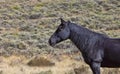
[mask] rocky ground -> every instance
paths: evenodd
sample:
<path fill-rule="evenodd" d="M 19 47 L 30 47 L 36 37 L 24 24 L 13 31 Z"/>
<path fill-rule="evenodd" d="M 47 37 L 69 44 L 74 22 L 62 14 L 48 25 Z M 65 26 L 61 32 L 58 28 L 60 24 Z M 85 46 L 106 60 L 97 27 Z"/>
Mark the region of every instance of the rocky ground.
<path fill-rule="evenodd" d="M 0 0 L 0 56 L 0 74 L 58 74 L 56 73 L 65 74 L 83 74 L 81 73 L 86 74 L 90 72 L 91 72 L 89 68 L 86 64 L 83 63 L 83 60 L 81 55 L 77 48 L 68 40 L 57 45 L 53 48 L 49 46 L 48 41 L 49 38 L 56 28 L 60 23 L 59 17 L 60 18 L 61 17 L 65 19 L 65 20 L 69 20 L 97 32 L 105 34 L 111 37 L 119 38 L 120 36 L 120 1 L 118 0 Z M 103 74 L 119 74 L 119 69 L 106 69 L 104 70 L 102 69 Z M 45 63 L 42 61 L 46 61 Z"/>

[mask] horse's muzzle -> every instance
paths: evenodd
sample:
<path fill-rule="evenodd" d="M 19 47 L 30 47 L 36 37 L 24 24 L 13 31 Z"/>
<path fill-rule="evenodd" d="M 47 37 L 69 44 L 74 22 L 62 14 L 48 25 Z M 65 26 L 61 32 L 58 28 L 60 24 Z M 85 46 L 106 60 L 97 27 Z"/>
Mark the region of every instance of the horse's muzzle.
<path fill-rule="evenodd" d="M 56 43 L 54 42 L 50 39 L 49 41 L 49 45 L 53 47 L 54 47 Z"/>

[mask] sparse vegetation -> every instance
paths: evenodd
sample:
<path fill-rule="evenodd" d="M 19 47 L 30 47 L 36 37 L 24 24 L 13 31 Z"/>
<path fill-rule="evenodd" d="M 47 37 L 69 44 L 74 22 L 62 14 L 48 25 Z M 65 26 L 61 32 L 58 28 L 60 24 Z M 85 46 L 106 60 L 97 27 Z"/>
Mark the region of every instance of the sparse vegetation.
<path fill-rule="evenodd" d="M 60 16 L 66 20 L 70 20 L 85 27 L 98 32 L 106 34 L 111 37 L 115 37 L 116 38 L 120 37 L 120 1 L 118 0 L 1 0 L 0 3 L 0 55 L 5 57 L 9 57 L 13 55 L 19 56 L 20 54 L 28 58 L 26 59 L 31 59 L 31 57 L 38 55 L 44 54 L 45 56 L 51 54 L 55 60 L 59 61 L 59 62 L 64 60 L 65 59 L 60 57 L 64 54 L 67 55 L 72 58 L 68 60 L 70 61 L 74 59 L 74 60 L 81 63 L 83 61 L 82 57 L 80 53 L 78 54 L 76 56 L 76 52 L 78 53 L 78 51 L 72 43 L 68 40 L 64 42 L 61 43 L 54 48 L 50 47 L 48 43 L 48 40 L 51 34 L 53 33 L 60 22 L 59 20 Z M 85 71 L 89 68 L 87 66 L 83 64 L 82 66 L 77 63 L 75 66 L 77 65 L 79 67 L 70 66 L 71 68 L 70 70 L 66 70 L 60 74 L 75 74 L 74 69 L 77 73 L 79 71 L 84 74 L 87 74 L 88 71 Z M 57 74 L 52 70 L 40 71 L 36 71 L 36 73 L 32 72 L 24 72 L 28 70 L 26 70 L 20 69 L 20 74 Z M 103 74 L 114 74 L 119 74 L 120 69 L 105 69 L 104 71 L 103 69 Z M 7 74 L 5 71 L 0 69 L 0 74 Z M 13 71 L 11 74 L 15 74 Z M 56 67 L 56 63 L 55 61 L 55 65 Z M 1 58 L 0 61 L 1 63 Z"/>

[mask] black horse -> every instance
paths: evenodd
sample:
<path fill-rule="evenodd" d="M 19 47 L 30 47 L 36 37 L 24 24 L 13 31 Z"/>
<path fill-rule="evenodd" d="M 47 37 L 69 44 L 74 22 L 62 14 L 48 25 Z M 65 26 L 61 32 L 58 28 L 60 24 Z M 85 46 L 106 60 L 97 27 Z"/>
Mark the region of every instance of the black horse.
<path fill-rule="evenodd" d="M 85 62 L 89 65 L 93 72 L 93 74 L 100 74 L 100 67 L 102 67 L 115 68 L 120 67 L 120 39 L 116 39 L 110 38 L 106 35 L 94 32 L 88 29 L 81 26 L 76 25 L 78 24 L 72 23 L 69 21 L 65 21 L 62 19 L 61 18 L 61 23 L 58 27 L 54 34 L 53 34 L 49 40 L 49 44 L 52 46 L 53 46 L 58 43 L 67 39 L 70 39 L 77 47 L 82 53 L 82 55 L 84 59 Z"/>

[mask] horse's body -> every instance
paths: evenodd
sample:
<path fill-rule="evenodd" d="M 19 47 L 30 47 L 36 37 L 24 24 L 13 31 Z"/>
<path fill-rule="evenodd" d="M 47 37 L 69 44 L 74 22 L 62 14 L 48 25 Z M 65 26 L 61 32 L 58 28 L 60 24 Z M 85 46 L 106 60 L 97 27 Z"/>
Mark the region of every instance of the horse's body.
<path fill-rule="evenodd" d="M 101 65 L 103 67 L 120 67 L 120 39 L 114 39 L 108 38 L 110 39 L 105 40 L 104 45 L 104 56 L 103 61 Z"/>
<path fill-rule="evenodd" d="M 82 50 L 83 49 L 83 56 L 84 54 L 84 50 L 86 50 L 87 56 L 89 53 L 88 51 L 89 51 L 91 52 L 93 49 L 98 50 L 96 49 L 101 49 L 103 53 L 103 60 L 101 64 L 102 67 L 120 67 L 120 39 L 113 39 L 106 36 L 105 35 L 94 32 L 91 31 L 87 29 L 77 25 L 73 24 L 71 24 L 71 29 L 72 27 L 71 31 L 72 29 L 71 33 L 73 33 L 72 36 L 69 37 L 74 37 L 73 39 L 71 38 L 70 38 L 75 45 L 80 49 Z M 85 39 L 89 39 L 91 41 L 86 41 L 87 44 L 85 44 L 87 45 L 83 44 L 84 45 L 83 48 L 80 47 L 83 47 L 81 46 L 79 45 L 83 45 L 79 43 L 83 41 L 80 40 L 84 40 L 83 43 L 84 41 L 85 43 Z M 92 55 L 96 52 L 92 53 L 91 58 L 92 56 Z M 82 36 L 81 37 L 81 38 L 78 37 Z M 76 40 L 73 40 L 74 38 Z M 83 31 L 82 33 L 80 32 Z M 87 52 L 87 48 L 88 50 Z M 84 58 L 86 58 L 85 56 Z M 87 60 L 86 62 L 88 62 Z M 85 34 L 82 34 L 83 33 Z M 76 41 L 78 42 L 75 42 Z M 85 45 L 85 48 L 84 47 Z"/>
<path fill-rule="evenodd" d="M 49 41 L 49 42 L 51 46 L 55 45 L 55 44 L 65 40 L 68 39 L 70 39 L 77 47 L 82 53 L 83 57 L 85 61 L 91 68 L 94 74 L 100 74 L 100 67 L 108 67 L 113 68 L 120 67 L 120 39 L 114 39 L 110 38 L 107 36 L 103 34 L 97 33 L 90 30 L 81 26 L 79 26 L 74 23 L 69 22 L 65 22 L 65 21 L 61 19 L 61 24 L 55 32 L 51 37 Z"/>

